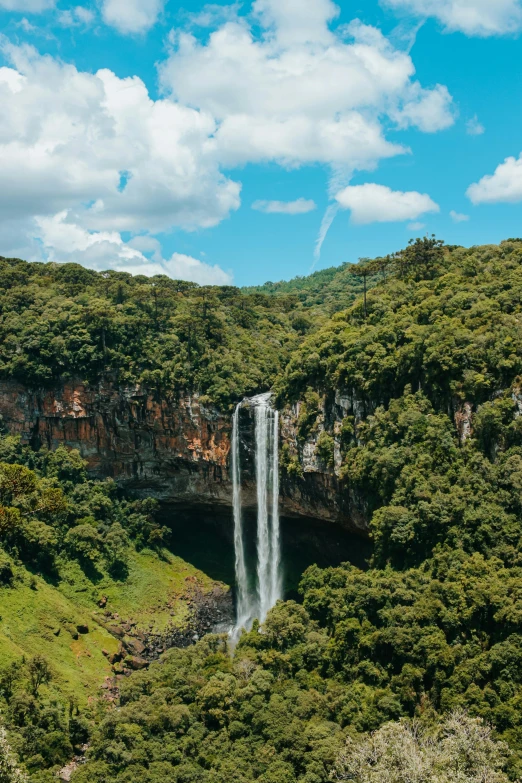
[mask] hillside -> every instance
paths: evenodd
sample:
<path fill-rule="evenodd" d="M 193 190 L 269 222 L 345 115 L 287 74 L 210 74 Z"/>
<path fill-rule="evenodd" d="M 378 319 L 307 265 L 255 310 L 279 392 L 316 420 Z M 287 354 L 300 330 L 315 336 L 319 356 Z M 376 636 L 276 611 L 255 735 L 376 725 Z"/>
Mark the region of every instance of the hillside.
<path fill-rule="evenodd" d="M 476 405 L 485 401 L 509 385 L 522 369 L 520 358 L 520 300 L 522 240 L 507 241 L 498 246 L 467 248 L 430 246 L 430 239 L 408 247 L 402 254 L 383 260 L 388 266 L 392 276 L 368 292 L 366 314 L 360 298 L 352 307 L 334 315 L 322 328 L 308 338 L 300 349 L 294 352 L 281 385 L 285 397 L 299 396 L 309 385 L 325 391 L 334 388 L 350 389 L 370 409 L 401 394 L 408 383 L 414 391 L 421 390 L 444 412 L 458 400 Z"/>
<path fill-rule="evenodd" d="M 78 734 L 67 734 L 63 722 L 49 729 L 52 698 L 44 688 L 29 711 L 3 686 L 4 707 L 14 747 L 39 783 L 50 781 L 55 755 L 35 761 L 24 737 L 38 728 L 40 745 L 89 739 L 88 762 L 72 776 L 78 783 L 175 781 L 179 783 L 327 783 L 348 737 L 355 740 L 391 721 L 416 718 L 425 731 L 434 732 L 449 711 L 463 710 L 490 723 L 505 743 L 506 772 L 513 781 L 522 776 L 522 328 L 522 240 L 474 248 L 449 247 L 426 238 L 387 258 L 361 262 L 372 285 L 351 304 L 353 273 L 346 267 L 288 284 L 249 290 L 177 288 L 173 281 L 157 281 L 169 307 L 154 303 L 155 281 L 109 281 L 92 273 L 65 293 L 59 274 L 81 274 L 76 267 L 37 270 L 5 292 L 2 315 L 3 378 L 24 378 L 22 363 L 50 383 L 77 372 L 77 354 L 93 379 L 108 371 L 116 379 L 157 379 L 157 395 L 172 395 L 185 383 L 227 410 L 240 396 L 274 386 L 281 412 L 297 433 L 281 450 L 282 478 L 300 487 L 313 460 L 364 517 L 373 547 L 369 568 L 311 566 L 302 577 L 300 602 L 281 602 L 271 611 L 261 634 L 256 624 L 231 652 L 226 637 L 208 636 L 190 648 L 169 650 L 159 662 L 122 680 L 119 709 L 93 708 Z M 15 621 L 21 600 L 38 609 L 52 592 L 63 616 L 74 609 L 80 622 L 89 622 L 102 584 L 122 613 L 131 593 L 108 571 L 124 534 L 129 583 L 157 569 L 158 587 L 165 578 L 163 568 L 186 568 L 174 559 L 166 566 L 158 555 L 170 546 L 151 509 L 142 502 L 111 494 L 104 482 L 91 483 L 79 458 L 66 451 L 36 454 L 7 438 L 3 462 L 18 465 L 16 485 L 2 478 L 4 585 L 0 589 L 9 624 Z M 63 304 L 59 323 L 67 349 L 61 366 L 50 355 L 32 353 L 30 334 L 48 335 L 57 327 L 43 301 Z M 161 375 L 161 355 L 171 368 L 187 367 L 194 333 L 180 331 L 186 319 L 198 328 L 190 375 Z M 101 294 L 105 282 L 104 321 L 89 321 L 92 291 Z M 95 547 L 102 580 L 89 576 L 84 558 Z M 30 274 L 23 262 L 4 261 L 4 273 Z M 37 591 L 31 592 L 30 574 L 46 566 L 45 579 L 35 576 Z M 343 279 L 343 310 L 331 307 Z M 74 598 L 68 578 L 89 588 Z M 294 328 L 297 318 L 309 319 L 311 326 Z M 38 545 L 34 547 L 34 519 L 38 519 Z M 232 355 L 242 356 L 241 365 L 228 364 Z M 252 318 L 240 326 L 240 312 Z M 317 307 L 320 319 L 307 317 Z M 143 611 L 154 611 L 155 599 Z"/>
<path fill-rule="evenodd" d="M 246 294 L 233 287 L 203 287 L 162 276 L 149 278 L 116 272 L 96 273 L 74 264 L 61 265 L 28 263 L 15 259 L 0 258 L 0 377 L 18 380 L 29 386 L 50 386 L 73 376 L 91 382 L 108 375 L 120 384 L 144 382 L 165 395 L 172 395 L 188 388 L 196 388 L 214 402 L 224 407 L 242 395 L 269 388 L 286 363 L 301 335 L 292 325 L 292 318 L 300 311 L 296 296 L 271 297 L 261 294 Z M 251 361 L 243 362 L 247 354 Z"/>
<path fill-rule="evenodd" d="M 16 379 L 31 386 L 48 385 L 76 376 L 92 382 L 108 373 L 121 383 L 145 382 L 167 395 L 192 387 L 224 407 L 233 399 L 271 386 L 305 333 L 318 329 L 328 315 L 351 305 L 364 286 L 361 279 L 351 274 L 352 264 L 345 264 L 287 282 L 247 288 L 201 286 L 160 276 L 150 278 L 119 272 L 96 273 L 78 265 L 29 263 L 0 257 L 0 378 Z M 246 354 L 251 358 L 246 366 L 243 360 Z M 374 285 L 375 276 L 367 282 Z"/>
<path fill-rule="evenodd" d="M 114 701 L 122 674 L 142 667 L 168 645 L 170 636 L 184 643 L 200 628 L 192 606 L 204 603 L 210 594 L 219 598 L 225 613 L 228 603 L 227 591 L 168 551 L 168 531 L 155 521 L 155 503 L 129 502 L 120 497 L 113 482 L 89 481 L 79 453 L 61 448 L 51 453 L 44 450 L 34 453 L 11 436 L 0 437 L 0 660 L 0 691 L 9 728 L 14 732 L 13 745 L 32 773 L 66 764 L 88 734 L 88 726 L 98 711 Z"/>
<path fill-rule="evenodd" d="M 247 287 L 241 290 L 247 294 L 259 293 L 282 297 L 289 295 L 296 296 L 303 309 L 331 315 L 350 306 L 363 291 L 363 283 L 360 278 L 352 274 L 354 265 L 349 262 L 336 267 L 332 267 L 314 272 L 307 276 L 298 276 L 289 281 L 269 282 L 259 286 Z M 376 280 L 374 276 L 371 282 L 375 284 Z"/>

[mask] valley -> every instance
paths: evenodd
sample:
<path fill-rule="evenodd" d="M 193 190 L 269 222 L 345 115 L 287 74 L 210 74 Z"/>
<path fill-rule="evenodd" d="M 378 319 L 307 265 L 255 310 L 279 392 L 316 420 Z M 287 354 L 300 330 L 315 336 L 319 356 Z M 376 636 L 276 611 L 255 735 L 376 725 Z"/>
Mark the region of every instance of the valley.
<path fill-rule="evenodd" d="M 83 760 L 72 772 L 73 783 L 155 783 L 166 780 L 178 783 L 326 783 L 347 740 L 413 718 L 433 732 L 456 710 L 465 710 L 465 720 L 486 720 L 506 745 L 504 773 L 515 781 L 522 768 L 520 587 L 521 583 L 522 367 L 522 240 L 466 249 L 425 238 L 388 257 L 361 262 L 368 291 L 361 297 L 361 278 L 344 266 L 293 281 L 247 289 L 203 287 L 163 278 L 141 278 L 117 272 L 98 274 L 73 264 L 45 265 L 0 258 L 0 656 L 0 703 L 10 745 L 32 783 L 48 783 L 77 756 Z M 250 609 L 243 634 L 237 618 L 242 557 Z"/>

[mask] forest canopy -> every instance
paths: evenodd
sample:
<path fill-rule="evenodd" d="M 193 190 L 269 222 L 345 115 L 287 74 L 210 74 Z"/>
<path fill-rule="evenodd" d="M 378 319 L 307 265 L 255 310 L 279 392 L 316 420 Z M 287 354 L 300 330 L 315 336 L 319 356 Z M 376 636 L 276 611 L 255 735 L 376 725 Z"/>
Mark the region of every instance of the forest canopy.
<path fill-rule="evenodd" d="M 347 563 L 335 568 L 310 567 L 302 577 L 299 602 L 278 602 L 264 625 L 244 634 L 233 653 L 225 636 L 208 636 L 189 649 L 168 651 L 160 662 L 122 682 L 119 707 L 93 715 L 72 734 L 59 723 L 69 748 L 89 737 L 88 762 L 74 774 L 76 783 L 160 783 L 327 783 L 333 773 L 339 780 L 380 781 L 381 777 L 365 775 L 369 750 L 410 746 L 429 775 L 450 781 L 461 758 L 450 743 L 457 715 L 477 764 L 489 764 L 487 778 L 470 762 L 462 780 L 517 780 L 522 771 L 522 240 L 474 248 L 451 247 L 426 236 L 396 254 L 281 284 L 268 283 L 255 289 L 203 288 L 162 278 L 134 278 L 118 273 L 97 274 L 73 265 L 45 266 L 4 259 L 0 265 L 0 370 L 2 377 L 39 385 L 76 375 L 93 382 L 108 373 L 118 383 L 138 380 L 167 395 L 190 386 L 225 409 L 242 396 L 274 387 L 280 408 L 300 400 L 296 453 L 282 455 L 282 466 L 295 482 L 301 481 L 303 448 L 313 442 L 327 472 L 334 472 L 344 491 L 360 499 L 374 548 L 366 571 Z M 93 559 L 111 569 L 111 552 L 151 543 L 157 535 L 149 510 L 117 495 L 109 484 L 91 483 L 78 456 L 64 451 L 36 454 L 5 438 L 0 452 L 0 568 L 1 590 L 9 590 L 17 562 L 52 570 L 53 558 Z M 340 392 L 358 403 L 338 426 L 321 416 L 325 404 Z M 30 735 L 31 720 L 3 689 L 13 735 Z M 35 783 L 51 781 L 51 762 L 30 769 Z M 434 741 L 447 750 L 445 768 L 428 751 Z M 34 749 L 15 743 L 27 765 Z M 407 780 L 400 769 L 393 781 Z"/>
<path fill-rule="evenodd" d="M 248 292 L 232 287 L 204 287 L 162 276 L 150 278 L 113 271 L 98 273 L 72 263 L 63 265 L 34 263 L 0 257 L 0 377 L 14 379 L 34 387 L 53 385 L 73 376 L 92 383 L 107 376 L 119 383 L 142 382 L 164 395 L 172 395 L 188 388 L 195 389 L 222 407 L 241 396 L 270 388 L 302 336 L 311 328 L 316 315 L 307 316 L 308 304 L 294 291 L 271 297 L 265 290 Z M 350 297 L 354 298 L 358 286 L 352 284 Z"/>

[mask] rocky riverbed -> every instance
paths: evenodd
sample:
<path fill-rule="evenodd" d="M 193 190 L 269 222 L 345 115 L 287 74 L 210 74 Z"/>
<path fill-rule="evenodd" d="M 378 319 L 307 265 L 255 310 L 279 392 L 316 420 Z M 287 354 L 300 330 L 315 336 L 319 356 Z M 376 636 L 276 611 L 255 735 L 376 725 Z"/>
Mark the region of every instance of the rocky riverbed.
<path fill-rule="evenodd" d="M 183 599 L 187 609 L 185 621 L 179 624 L 172 622 L 162 632 L 141 628 L 132 620 L 126 620 L 106 610 L 104 616 L 99 622 L 120 642 L 118 651 L 114 653 L 104 652 L 112 666 L 115 677 L 109 677 L 102 687 L 111 692 L 117 689 L 117 680 L 123 676 L 128 676 L 131 672 L 145 668 L 153 661 L 158 660 L 163 653 L 172 648 L 183 648 L 194 644 L 206 634 L 224 632 L 233 625 L 234 611 L 231 591 L 218 583 L 209 591 L 204 591 L 196 581 L 190 584 Z"/>

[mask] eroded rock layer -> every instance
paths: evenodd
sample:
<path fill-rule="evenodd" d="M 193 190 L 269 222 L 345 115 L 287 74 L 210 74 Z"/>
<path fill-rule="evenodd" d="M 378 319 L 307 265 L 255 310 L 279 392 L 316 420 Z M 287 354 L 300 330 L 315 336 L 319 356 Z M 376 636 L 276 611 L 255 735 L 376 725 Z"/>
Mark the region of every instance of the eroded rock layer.
<path fill-rule="evenodd" d="M 36 447 L 44 445 L 53 450 L 61 445 L 77 449 L 87 461 L 89 470 L 97 477 L 111 477 L 128 489 L 155 497 L 162 502 L 188 504 L 195 502 L 230 506 L 232 499 L 230 470 L 231 416 L 201 403 L 197 395 L 187 395 L 170 400 L 139 386 L 121 387 L 105 382 L 91 386 L 78 382 L 68 382 L 58 389 L 32 390 L 14 382 L 1 382 L 0 387 L 0 412 L 6 430 Z M 366 528 L 364 509 L 338 479 L 338 463 L 329 469 L 315 454 L 316 439 L 326 417 L 342 420 L 344 401 L 337 401 L 326 414 L 322 411 L 316 431 L 304 442 L 298 442 L 296 422 L 299 414 L 299 404 L 284 412 L 281 437 L 298 457 L 302 468 L 301 475 L 282 475 L 282 513 L 337 522 L 349 529 L 363 532 Z M 246 505 L 255 505 L 254 453 L 248 418 L 250 414 L 246 410 L 242 441 L 247 466 L 243 495 Z"/>

